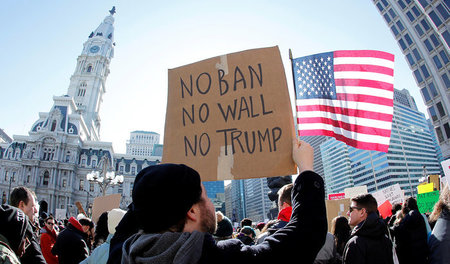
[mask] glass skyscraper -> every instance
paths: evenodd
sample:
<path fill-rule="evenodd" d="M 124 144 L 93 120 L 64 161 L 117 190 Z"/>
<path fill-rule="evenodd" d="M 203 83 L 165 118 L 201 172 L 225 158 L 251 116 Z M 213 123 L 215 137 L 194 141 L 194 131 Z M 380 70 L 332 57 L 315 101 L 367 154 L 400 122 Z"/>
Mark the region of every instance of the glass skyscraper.
<path fill-rule="evenodd" d="M 394 111 L 390 144 L 388 153 L 373 151 L 362 150 L 347 146 L 345 143 L 331 139 L 321 144 L 321 150 L 326 184 L 328 193 L 342 192 L 348 187 L 366 185 L 370 193 L 398 183 L 405 192 L 405 195 L 413 195 L 417 193 L 416 188 L 419 183 L 419 179 L 424 176 L 424 165 L 428 174 L 440 174 L 440 165 L 437 159 L 432 137 L 424 114 L 417 111 L 413 98 L 409 95 L 408 90 L 394 90 Z"/>
<path fill-rule="evenodd" d="M 405 57 L 415 78 L 433 123 L 434 130 L 436 133 L 444 158 L 450 157 L 450 128 L 449 123 L 450 99 L 448 95 L 448 90 L 450 87 L 450 62 L 449 57 L 450 51 L 449 47 L 450 43 L 450 1 L 446 0 L 373 0 L 373 2 L 389 27 Z"/>

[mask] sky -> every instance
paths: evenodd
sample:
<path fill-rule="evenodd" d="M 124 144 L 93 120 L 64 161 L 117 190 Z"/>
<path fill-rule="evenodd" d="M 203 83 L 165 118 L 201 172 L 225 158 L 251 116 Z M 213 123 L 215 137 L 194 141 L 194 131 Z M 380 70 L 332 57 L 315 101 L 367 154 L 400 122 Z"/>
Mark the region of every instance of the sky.
<path fill-rule="evenodd" d="M 407 88 L 415 99 L 420 111 L 425 113 L 426 109 L 415 81 L 403 55 L 391 32 L 371 0 L 334 0 L 250 1 L 243 0 L 213 1 L 147 1 L 143 0 L 117 1 L 54 1 L 8 0 L 3 2 L 0 11 L 0 101 L 0 126 L 11 138 L 15 135 L 27 135 L 35 121 L 39 119 L 39 112 L 49 112 L 54 103 L 52 97 L 67 94 L 70 78 L 74 72 L 77 58 L 81 53 L 83 44 L 108 14 L 112 6 L 116 6 L 114 40 L 116 44 L 100 112 L 101 122 L 101 141 L 112 142 L 115 153 L 125 153 L 126 143 L 131 132 L 137 130 L 153 131 L 161 134 L 161 145 L 163 141 L 167 94 L 167 70 L 209 58 L 249 49 L 279 46 L 283 61 L 292 102 L 294 97 L 291 68 L 288 52 L 291 48 L 295 58 L 334 50 L 373 49 L 393 53 L 395 57 L 394 86 L 398 89 Z"/>

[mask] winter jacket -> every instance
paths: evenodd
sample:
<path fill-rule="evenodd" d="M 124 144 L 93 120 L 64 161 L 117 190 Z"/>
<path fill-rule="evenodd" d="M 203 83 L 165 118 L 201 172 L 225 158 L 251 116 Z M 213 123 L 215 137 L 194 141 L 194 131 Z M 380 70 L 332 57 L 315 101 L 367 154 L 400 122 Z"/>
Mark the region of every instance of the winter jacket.
<path fill-rule="evenodd" d="M 314 264 L 327 264 L 334 263 L 335 261 L 336 254 L 335 239 L 334 235 L 328 232 L 327 234 L 325 243 L 320 250 L 315 259 Z"/>
<path fill-rule="evenodd" d="M 89 249 L 85 241 L 87 234 L 82 231 L 82 228 L 78 221 L 72 217 L 70 218 L 68 227 L 63 231 L 59 234 L 53 247 L 51 253 L 58 256 L 59 262 L 62 264 L 77 264 L 89 256 Z"/>
<path fill-rule="evenodd" d="M 110 247 L 110 243 L 111 239 L 114 236 L 111 234 L 109 234 L 105 242 L 93 250 L 91 255 L 80 263 L 81 264 L 106 264 L 108 259 Z"/>
<path fill-rule="evenodd" d="M 450 264 L 450 213 L 448 209 L 444 208 L 441 213 L 441 214 L 434 227 L 432 233 L 428 242 L 429 246 L 430 252 L 429 258 L 430 264 L 445 264 L 443 263 Z"/>
<path fill-rule="evenodd" d="M 43 232 L 40 238 L 40 244 L 43 256 L 48 264 L 58 264 L 58 257 L 52 254 L 51 251 L 56 241 L 57 235 L 56 231 L 54 229 L 50 230 L 45 226 L 44 225 Z"/>
<path fill-rule="evenodd" d="M 370 213 L 365 220 L 358 224 L 353 230 L 349 240 L 345 247 L 343 257 L 343 263 L 348 264 L 370 264 L 372 263 L 377 264 L 381 263 L 386 264 L 393 264 L 392 244 L 387 235 L 387 228 L 383 220 L 375 213 Z"/>
<path fill-rule="evenodd" d="M 201 264 L 212 263 L 231 263 L 235 264 L 242 263 L 248 264 L 257 263 L 278 263 L 291 262 L 294 257 L 297 263 L 312 263 L 324 242 L 327 231 L 327 226 L 324 196 L 324 185 L 322 177 L 311 171 L 305 171 L 297 177 L 292 193 L 293 211 L 290 222 L 284 227 L 265 239 L 261 244 L 250 246 L 245 245 L 240 241 L 236 239 L 223 240 L 216 243 L 212 235 L 196 231 L 191 233 L 178 233 L 168 232 L 160 234 L 147 234 L 140 232 L 130 237 L 123 245 L 122 263 L 134 263 L 138 261 L 142 263 L 197 263 Z"/>
<path fill-rule="evenodd" d="M 9 245 L 9 240 L 8 242 L 7 238 L 0 234 L 0 264 L 20 264 L 20 262 L 13 250 L 11 249 Z"/>
<path fill-rule="evenodd" d="M 30 243 L 24 254 L 20 258 L 21 263 L 46 264 L 46 262 L 41 250 L 41 248 L 39 242 L 39 231 L 31 221 L 29 221 L 29 227 L 27 230 L 27 237 L 29 237 Z"/>
<path fill-rule="evenodd" d="M 428 254 L 429 254 L 427 242 L 427 232 L 425 223 L 424 219 L 420 213 L 416 210 L 411 210 L 402 220 L 398 225 L 393 227 L 393 233 L 395 238 L 396 246 L 396 250 L 398 258 L 400 264 L 413 264 L 415 263 L 420 264 L 427 263 Z"/>

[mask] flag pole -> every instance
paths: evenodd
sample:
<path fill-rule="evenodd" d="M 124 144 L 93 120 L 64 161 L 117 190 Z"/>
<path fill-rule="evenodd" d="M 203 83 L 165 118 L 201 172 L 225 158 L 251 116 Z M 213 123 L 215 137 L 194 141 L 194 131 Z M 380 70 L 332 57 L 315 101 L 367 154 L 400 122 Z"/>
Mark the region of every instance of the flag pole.
<path fill-rule="evenodd" d="M 298 122 L 298 114 L 297 109 L 296 98 L 297 92 L 296 94 L 295 79 L 294 65 L 293 60 L 292 51 L 293 50 L 289 49 L 289 58 L 291 62 L 291 66 L 293 82 L 294 93 L 295 103 L 294 102 L 295 108 L 295 119 L 296 119 L 294 123 L 295 123 L 295 130 L 296 136 L 299 140 L 300 133 L 299 135 Z"/>

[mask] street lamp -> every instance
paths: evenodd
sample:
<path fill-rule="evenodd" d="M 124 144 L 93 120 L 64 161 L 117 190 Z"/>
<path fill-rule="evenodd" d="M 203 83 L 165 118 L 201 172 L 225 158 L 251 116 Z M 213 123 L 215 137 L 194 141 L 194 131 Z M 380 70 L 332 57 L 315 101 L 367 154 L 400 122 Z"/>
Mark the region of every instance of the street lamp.
<path fill-rule="evenodd" d="M 121 175 L 115 175 L 115 173 L 109 163 L 109 159 L 108 159 L 105 154 L 101 159 L 99 163 L 100 171 L 93 171 L 89 173 L 86 175 L 86 179 L 90 182 L 92 182 L 97 183 L 100 187 L 102 191 L 102 195 L 105 196 L 106 192 L 109 187 L 123 183 L 124 179 L 125 178 Z"/>

